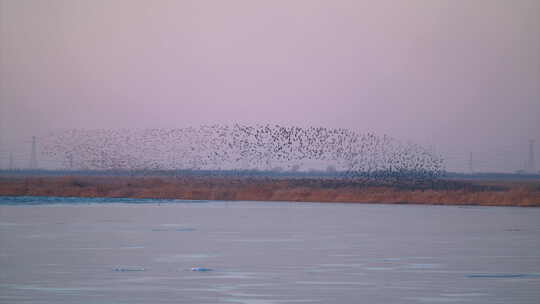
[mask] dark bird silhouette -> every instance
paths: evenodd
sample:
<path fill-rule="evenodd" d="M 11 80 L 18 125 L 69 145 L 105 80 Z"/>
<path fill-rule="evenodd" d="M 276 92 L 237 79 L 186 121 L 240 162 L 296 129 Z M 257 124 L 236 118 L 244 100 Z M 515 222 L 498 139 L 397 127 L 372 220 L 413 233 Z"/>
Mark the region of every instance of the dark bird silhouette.
<path fill-rule="evenodd" d="M 258 174 L 278 167 L 296 171 L 298 164 L 313 163 L 334 168 L 333 175 L 371 182 L 396 183 L 415 181 L 424 182 L 438 178 L 443 172 L 443 162 L 440 157 L 417 145 L 411 144 L 404 144 L 386 135 L 380 136 L 371 133 L 360 134 L 348 129 L 338 128 L 309 127 L 305 128 L 292 126 L 268 125 L 257 125 L 253 126 L 236 124 L 231 126 L 223 125 L 208 125 L 178 129 L 112 130 L 85 130 L 75 129 L 53 134 L 43 140 L 43 153 L 49 157 L 63 162 L 66 167 L 87 170 L 110 170 L 145 171 L 168 170 L 188 172 L 229 172 L 229 174 Z"/>

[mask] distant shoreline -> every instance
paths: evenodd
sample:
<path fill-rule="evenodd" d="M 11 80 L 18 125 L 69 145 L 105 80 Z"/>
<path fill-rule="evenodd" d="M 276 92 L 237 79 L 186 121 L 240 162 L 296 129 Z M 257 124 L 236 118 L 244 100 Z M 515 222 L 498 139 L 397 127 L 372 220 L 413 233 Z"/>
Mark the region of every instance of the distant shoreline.
<path fill-rule="evenodd" d="M 264 170 L 200 170 L 184 169 L 172 170 L 168 169 L 160 170 L 124 170 L 120 169 L 100 170 L 77 170 L 17 169 L 10 170 L 0 169 L 0 179 L 4 177 L 53 177 L 76 176 L 128 177 L 201 177 L 245 178 L 301 179 L 342 179 L 347 177 L 346 173 L 342 171 L 323 171 L 319 170 L 303 171 L 286 171 Z M 512 173 L 490 172 L 462 173 L 456 172 L 444 172 L 438 177 L 444 180 L 497 181 L 540 181 L 540 172 L 536 173 Z"/>
<path fill-rule="evenodd" d="M 326 179 L 317 178 L 295 179 L 213 177 L 135 177 L 103 176 L 39 176 L 35 177 L 4 176 L 0 178 L 0 196 L 40 196 L 85 197 L 140 198 L 202 200 L 281 201 L 336 203 L 373 203 L 398 204 L 459 205 L 540 207 L 540 180 L 514 181 L 464 181 L 446 180 L 438 181 L 430 187 L 379 185 L 370 185 L 356 180 Z"/>

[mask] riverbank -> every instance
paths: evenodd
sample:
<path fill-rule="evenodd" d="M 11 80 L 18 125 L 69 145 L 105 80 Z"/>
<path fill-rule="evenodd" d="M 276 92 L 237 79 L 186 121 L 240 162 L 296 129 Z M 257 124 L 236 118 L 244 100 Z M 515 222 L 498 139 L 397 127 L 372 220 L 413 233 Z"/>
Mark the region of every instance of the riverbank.
<path fill-rule="evenodd" d="M 403 186 L 367 184 L 361 181 L 334 179 L 282 179 L 260 178 L 206 177 L 128 177 L 106 176 L 22 177 L 4 177 L 0 177 L 0 195 L 11 196 L 38 196 L 154 198 L 201 200 L 289 201 L 308 202 L 380 203 L 393 204 L 471 205 L 494 206 L 540 206 L 540 180 L 514 181 L 438 181 L 434 184 Z"/>

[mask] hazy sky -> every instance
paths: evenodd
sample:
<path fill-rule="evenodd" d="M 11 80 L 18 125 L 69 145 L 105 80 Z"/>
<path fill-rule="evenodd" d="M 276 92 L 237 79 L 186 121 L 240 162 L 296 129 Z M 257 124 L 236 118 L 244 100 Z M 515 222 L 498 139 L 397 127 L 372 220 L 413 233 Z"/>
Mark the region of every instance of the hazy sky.
<path fill-rule="evenodd" d="M 478 157 L 477 168 L 485 170 L 518 170 L 526 158 L 527 139 L 536 139 L 540 151 L 540 0 L 370 0 L 260 0 L 171 1 L 159 0 L 0 0 L 0 139 L 4 152 L 32 135 L 55 129 L 76 128 L 169 128 L 218 123 L 274 123 L 305 126 L 344 127 L 362 132 L 370 131 L 431 146 L 447 157 L 449 169 L 463 169 L 470 150 Z"/>

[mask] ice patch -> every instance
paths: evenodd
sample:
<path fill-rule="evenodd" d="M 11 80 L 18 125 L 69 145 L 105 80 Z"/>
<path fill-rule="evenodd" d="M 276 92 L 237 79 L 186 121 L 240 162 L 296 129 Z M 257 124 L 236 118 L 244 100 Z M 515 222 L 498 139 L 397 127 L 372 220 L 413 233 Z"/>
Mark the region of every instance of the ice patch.
<path fill-rule="evenodd" d="M 540 274 L 515 274 L 509 273 L 511 274 L 470 274 L 465 277 L 469 278 L 540 278 Z"/>
<path fill-rule="evenodd" d="M 118 272 L 135 272 L 146 271 L 146 269 L 142 267 L 134 266 L 127 266 L 123 267 L 119 267 L 113 268 L 113 271 Z"/>
<path fill-rule="evenodd" d="M 195 267 L 191 268 L 191 271 L 202 272 L 206 272 L 213 271 L 213 269 L 201 267 Z"/>

